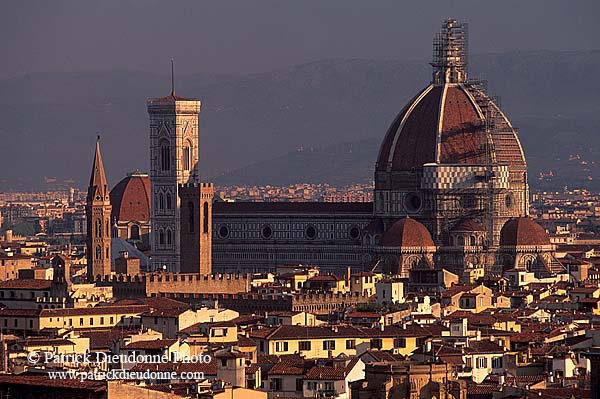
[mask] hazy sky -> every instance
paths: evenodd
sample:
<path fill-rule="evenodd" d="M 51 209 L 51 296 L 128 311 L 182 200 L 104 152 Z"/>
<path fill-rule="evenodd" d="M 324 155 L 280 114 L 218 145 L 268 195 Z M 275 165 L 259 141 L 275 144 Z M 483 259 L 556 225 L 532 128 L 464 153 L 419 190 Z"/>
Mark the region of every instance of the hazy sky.
<path fill-rule="evenodd" d="M 426 59 L 430 57 L 432 33 L 438 30 L 442 17 L 453 16 L 470 23 L 472 53 L 538 49 L 571 50 L 600 48 L 600 0 L 474 0 L 470 1 L 426 0 L 415 1 L 337 0 L 213 0 L 207 1 L 145 0 L 75 0 L 9 1 L 3 0 L 0 5 L 0 55 L 0 78 L 42 71 L 72 71 L 86 69 L 134 69 L 161 72 L 169 69 L 169 59 L 174 56 L 179 72 L 216 72 L 233 73 L 254 72 L 326 58 L 367 58 Z"/>

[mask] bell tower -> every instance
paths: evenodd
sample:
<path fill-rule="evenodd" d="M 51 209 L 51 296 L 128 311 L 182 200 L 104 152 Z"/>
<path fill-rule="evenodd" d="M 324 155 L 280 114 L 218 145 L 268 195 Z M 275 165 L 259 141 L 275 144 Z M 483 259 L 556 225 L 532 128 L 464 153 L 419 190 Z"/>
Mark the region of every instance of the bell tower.
<path fill-rule="evenodd" d="M 179 185 L 198 182 L 198 115 L 200 111 L 200 100 L 179 97 L 175 94 L 172 68 L 172 87 L 171 94 L 165 97 L 147 100 L 150 126 L 150 177 L 152 197 L 152 207 L 151 224 L 152 228 L 151 247 L 152 253 L 151 270 L 164 269 L 170 272 L 180 272 L 180 233 L 181 225 Z"/>
<path fill-rule="evenodd" d="M 110 217 L 112 208 L 110 202 L 109 191 L 100 150 L 99 136 L 98 136 L 90 181 L 88 188 L 86 207 L 87 235 L 87 273 L 88 281 L 93 282 L 97 276 L 104 276 L 111 274 L 111 228 Z"/>

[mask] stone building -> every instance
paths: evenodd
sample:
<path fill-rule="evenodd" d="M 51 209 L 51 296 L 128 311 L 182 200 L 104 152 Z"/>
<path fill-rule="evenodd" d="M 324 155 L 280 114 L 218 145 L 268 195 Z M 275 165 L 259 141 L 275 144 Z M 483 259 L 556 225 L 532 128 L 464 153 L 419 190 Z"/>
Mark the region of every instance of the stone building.
<path fill-rule="evenodd" d="M 448 274 L 466 281 L 474 281 L 485 275 L 498 275 L 511 266 L 548 275 L 565 270 L 553 255 L 553 246 L 543 238 L 533 245 L 505 240 L 515 223 L 539 238 L 541 228 L 529 218 L 527 165 L 517 132 L 499 107 L 485 91 L 482 82 L 469 80 L 466 26 L 453 19 L 446 19 L 434 40 L 433 80 L 399 112 L 383 138 L 375 167 L 374 203 L 266 203 L 210 201 L 214 187 L 198 183 L 198 116 L 201 102 L 174 95 L 149 100 L 147 104 L 150 120 L 150 196 L 152 269 L 191 273 L 229 272 L 241 273 L 271 271 L 282 265 L 308 264 L 342 276 L 349 266 L 355 273 L 364 270 L 394 274 L 407 279 L 414 270 L 436 290 L 444 289 L 439 277 Z M 137 229 L 129 221 L 122 231 L 130 239 Z"/>
<path fill-rule="evenodd" d="M 196 183 L 198 178 L 197 168 L 198 158 L 198 115 L 200 111 L 200 101 L 176 96 L 174 88 L 169 96 L 147 100 L 147 105 L 150 121 L 150 160 L 151 170 L 150 174 L 152 211 L 151 222 L 153 237 L 150 241 L 152 252 L 152 269 L 164 268 L 168 271 L 180 272 L 180 257 L 181 253 L 180 240 L 181 221 L 180 217 L 181 203 L 179 192 L 179 185 L 187 183 Z"/>
<path fill-rule="evenodd" d="M 112 206 L 110 202 L 109 191 L 101 156 L 99 138 L 97 139 L 92 171 L 88 189 L 86 205 L 87 235 L 86 247 L 87 253 L 87 272 L 88 280 L 93 281 L 98 276 L 103 276 L 111 273 L 111 224 L 110 219 Z"/>

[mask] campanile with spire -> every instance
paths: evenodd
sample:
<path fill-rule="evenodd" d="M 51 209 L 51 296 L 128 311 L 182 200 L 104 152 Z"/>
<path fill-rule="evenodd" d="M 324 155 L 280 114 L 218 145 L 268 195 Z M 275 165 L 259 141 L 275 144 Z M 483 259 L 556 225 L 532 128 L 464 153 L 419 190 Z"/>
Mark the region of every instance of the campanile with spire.
<path fill-rule="evenodd" d="M 181 214 L 180 185 L 198 183 L 197 165 L 198 161 L 198 115 L 200 111 L 200 101 L 176 96 L 172 68 L 171 83 L 171 94 L 165 97 L 149 99 L 147 105 L 150 121 L 150 176 L 152 195 L 152 208 L 151 223 L 153 236 L 150 241 L 152 253 L 151 268 L 176 272 L 180 271 L 181 246 L 180 242 Z"/>
<path fill-rule="evenodd" d="M 86 207 L 87 233 L 87 271 L 88 281 L 94 281 L 97 276 L 104 276 L 111 274 L 111 229 L 110 218 L 112 206 L 111 207 L 108 184 L 106 178 L 101 155 L 99 136 L 96 145 L 94 158 L 87 196 Z"/>

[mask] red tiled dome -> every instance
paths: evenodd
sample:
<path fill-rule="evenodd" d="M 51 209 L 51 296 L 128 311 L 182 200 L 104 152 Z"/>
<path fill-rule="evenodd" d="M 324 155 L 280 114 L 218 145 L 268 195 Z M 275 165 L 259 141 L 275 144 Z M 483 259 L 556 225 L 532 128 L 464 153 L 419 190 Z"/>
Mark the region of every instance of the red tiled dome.
<path fill-rule="evenodd" d="M 409 171 L 422 168 L 425 163 L 456 164 L 482 164 L 488 162 L 486 158 L 486 136 L 484 128 L 484 115 L 475 98 L 484 98 L 491 101 L 482 91 L 463 84 L 450 84 L 436 85 L 432 84 L 427 87 L 412 100 L 398 115 L 389 128 L 381 146 L 376 166 L 376 171 Z M 525 166 L 525 159 L 516 133 L 497 106 L 491 105 L 499 112 L 504 129 L 500 129 L 492 135 L 495 162 L 516 166 Z"/>
<path fill-rule="evenodd" d="M 531 245 L 550 245 L 550 240 L 548 235 L 543 228 L 529 217 L 521 217 L 511 219 L 505 223 L 501 230 L 500 237 L 500 245 L 503 246 Z"/>
<path fill-rule="evenodd" d="M 476 221 L 472 219 L 463 219 L 458 222 L 452 227 L 451 231 L 456 232 L 476 232 L 487 231 L 484 227 Z"/>
<path fill-rule="evenodd" d="M 111 214 L 112 220 L 121 221 L 150 221 L 151 202 L 150 195 L 150 183 L 148 175 L 144 174 L 131 174 L 119 182 L 110 192 L 110 200 L 112 207 L 112 212 Z"/>
<path fill-rule="evenodd" d="M 380 242 L 380 246 L 395 247 L 427 247 L 435 245 L 431 237 L 430 233 L 424 225 L 412 218 L 406 217 L 395 222 L 382 236 Z"/>

